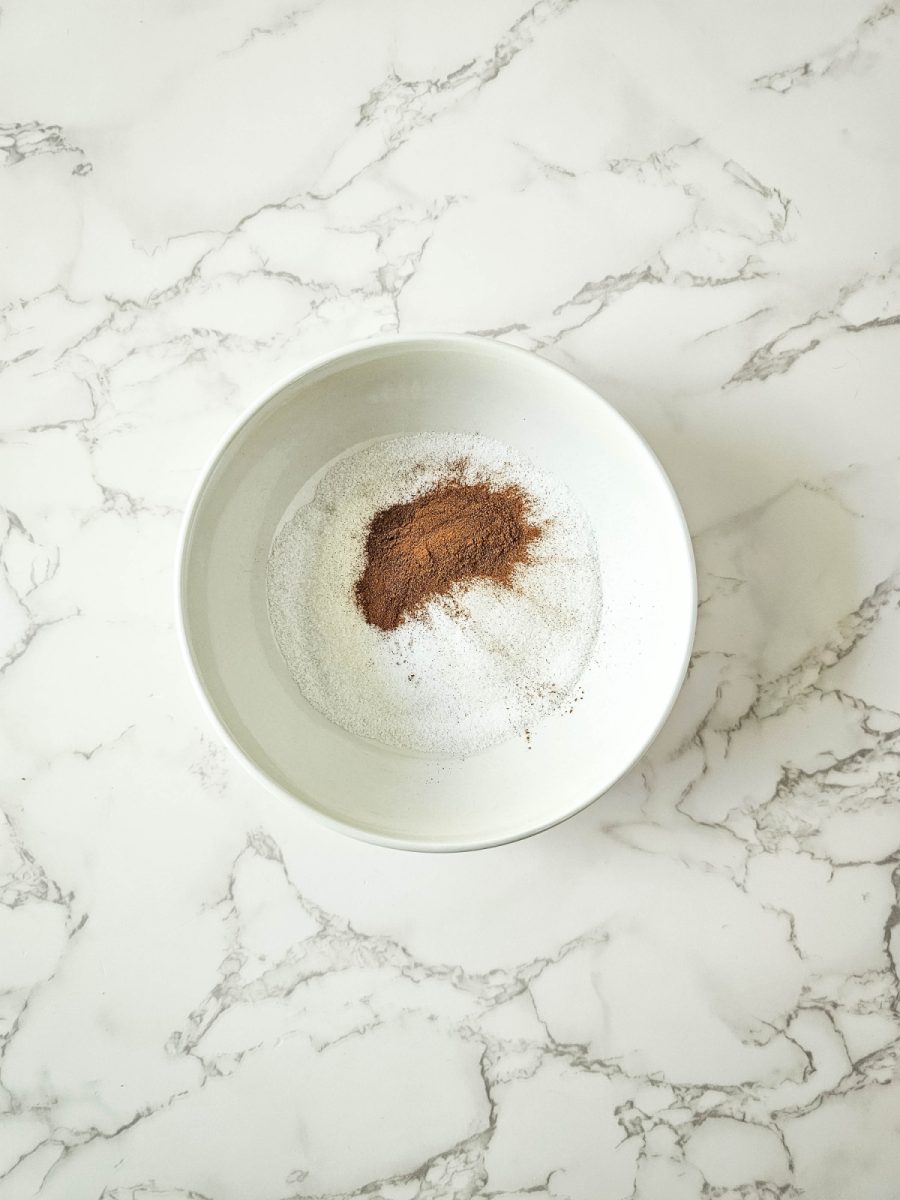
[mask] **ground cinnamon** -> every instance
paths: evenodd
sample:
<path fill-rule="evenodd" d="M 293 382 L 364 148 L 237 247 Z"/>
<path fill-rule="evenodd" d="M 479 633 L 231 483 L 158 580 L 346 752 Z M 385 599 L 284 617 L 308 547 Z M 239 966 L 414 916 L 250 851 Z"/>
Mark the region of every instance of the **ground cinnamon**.
<path fill-rule="evenodd" d="M 486 482 L 466 483 L 452 480 L 439 483 L 409 502 L 393 505 L 376 513 L 369 526 L 366 544 L 366 564 L 355 588 L 357 602 L 367 622 L 385 631 L 395 630 L 408 617 L 417 613 L 433 598 L 448 594 L 458 585 L 478 579 L 490 580 L 502 586 L 510 586 L 515 569 L 528 561 L 530 545 L 541 535 L 541 527 L 528 521 L 528 496 L 515 485 L 495 488 Z"/>

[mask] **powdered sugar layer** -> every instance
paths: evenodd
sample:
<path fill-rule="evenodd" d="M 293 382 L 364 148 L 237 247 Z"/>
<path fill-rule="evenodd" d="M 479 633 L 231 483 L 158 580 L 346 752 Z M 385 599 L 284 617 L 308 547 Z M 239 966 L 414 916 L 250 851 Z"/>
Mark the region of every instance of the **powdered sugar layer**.
<path fill-rule="evenodd" d="M 567 489 L 501 443 L 476 435 L 433 433 L 389 438 L 359 447 L 334 460 L 291 506 L 272 543 L 267 572 L 269 614 L 276 642 L 300 691 L 315 708 L 348 731 L 397 747 L 424 752 L 465 755 L 523 733 L 570 698 L 592 654 L 601 615 L 600 571 L 591 527 Z M 532 562 L 517 568 L 512 589 L 485 580 L 464 584 L 388 633 L 366 624 L 353 592 L 364 565 L 366 535 L 375 512 L 421 494 L 450 473 L 466 482 L 487 481 L 498 487 L 516 484 L 530 497 L 529 519 L 544 526 L 542 536 L 531 547 Z"/>

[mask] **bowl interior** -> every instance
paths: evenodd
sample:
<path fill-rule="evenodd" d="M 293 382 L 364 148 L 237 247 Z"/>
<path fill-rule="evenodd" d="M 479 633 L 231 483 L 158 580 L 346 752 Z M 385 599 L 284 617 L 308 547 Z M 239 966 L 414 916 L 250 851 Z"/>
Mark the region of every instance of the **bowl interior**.
<path fill-rule="evenodd" d="M 281 388 L 247 418 L 224 446 L 202 484 L 185 527 L 180 584 L 181 617 L 188 654 L 207 702 L 235 748 L 267 781 L 353 833 L 384 843 L 427 849 L 457 849 L 503 842 L 545 827 L 580 809 L 618 778 L 643 751 L 669 709 L 683 674 L 693 632 L 695 593 L 691 548 L 677 502 L 654 457 L 622 418 L 580 381 L 532 355 L 479 339 L 420 338 L 365 345 L 326 362 Z M 603 612 L 598 648 L 572 709 L 555 714 L 524 736 L 463 760 L 406 753 L 349 735 L 316 712 L 299 694 L 275 645 L 266 611 L 265 567 L 275 528 L 303 484 L 335 456 L 361 441 L 416 431 L 472 431 L 503 441 L 569 486 L 587 513 L 595 530 L 602 574 Z"/>

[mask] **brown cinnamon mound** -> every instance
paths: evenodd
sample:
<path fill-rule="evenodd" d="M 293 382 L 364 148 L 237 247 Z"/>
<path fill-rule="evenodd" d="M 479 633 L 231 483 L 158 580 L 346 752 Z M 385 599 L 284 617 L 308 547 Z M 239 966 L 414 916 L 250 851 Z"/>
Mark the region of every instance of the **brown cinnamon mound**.
<path fill-rule="evenodd" d="M 527 520 L 528 498 L 515 484 L 495 489 L 485 482 L 468 484 L 449 480 L 437 484 L 413 500 L 380 510 L 372 519 L 366 541 L 366 565 L 355 587 L 356 599 L 367 623 L 386 631 L 394 630 L 431 600 L 475 579 L 490 580 L 508 588 L 516 567 L 528 561 L 530 544 L 541 535 L 541 528 Z"/>

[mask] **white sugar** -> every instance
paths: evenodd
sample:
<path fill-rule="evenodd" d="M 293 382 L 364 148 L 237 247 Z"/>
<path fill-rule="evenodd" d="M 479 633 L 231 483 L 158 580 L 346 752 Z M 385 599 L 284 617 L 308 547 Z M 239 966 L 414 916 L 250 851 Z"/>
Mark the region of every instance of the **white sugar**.
<path fill-rule="evenodd" d="M 293 503 L 274 539 L 267 570 L 269 615 L 276 641 L 297 686 L 314 707 L 347 731 L 394 746 L 423 752 L 465 755 L 533 729 L 537 722 L 570 698 L 592 654 L 600 618 L 600 574 L 591 527 L 568 490 L 502 444 L 476 435 L 437 433 L 390 438 L 358 447 L 333 461 Z M 413 499 L 453 472 L 463 482 L 488 481 L 496 486 L 517 485 L 530 499 L 529 520 L 544 527 L 531 549 L 531 561 L 516 568 L 512 589 L 485 580 L 458 586 L 450 598 L 437 598 L 390 633 L 366 623 L 353 591 L 365 564 L 365 542 L 371 520 L 379 510 Z"/>

